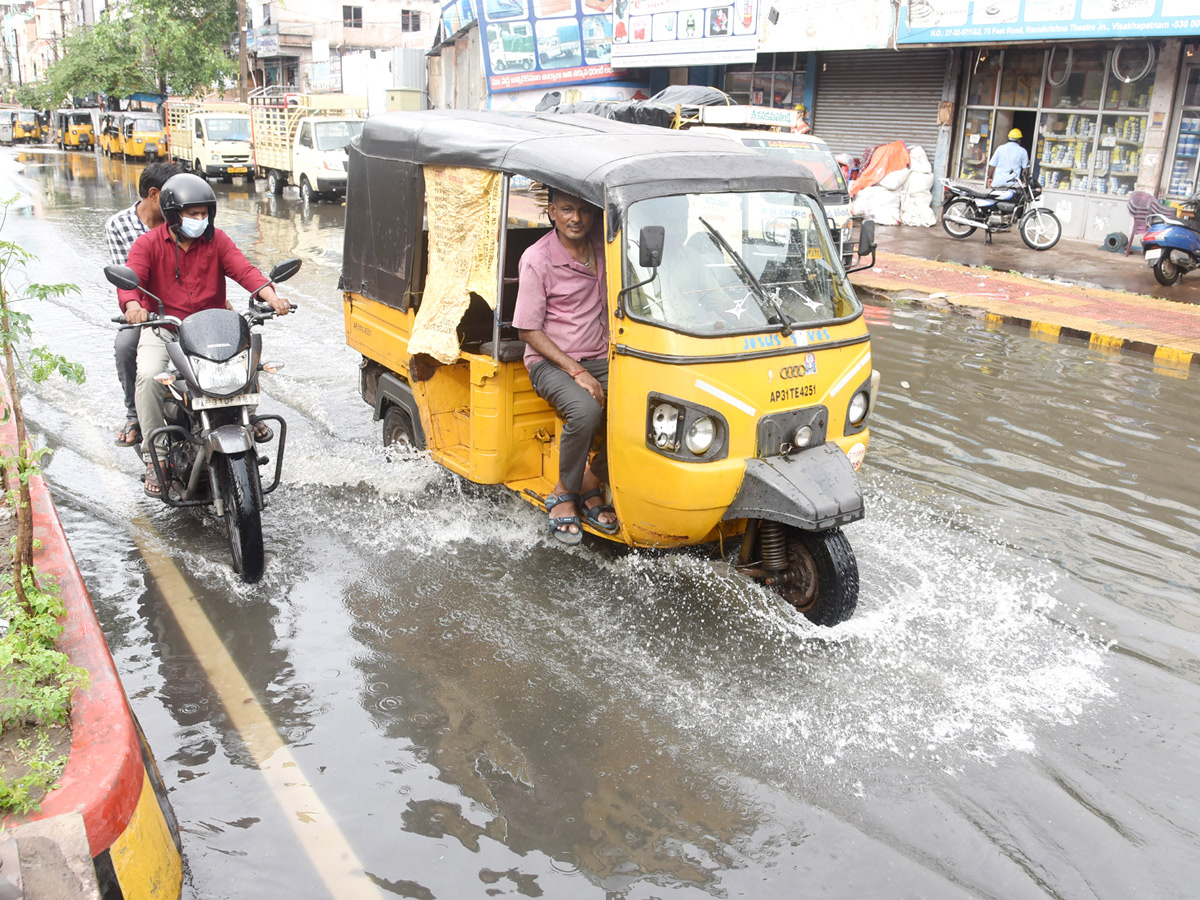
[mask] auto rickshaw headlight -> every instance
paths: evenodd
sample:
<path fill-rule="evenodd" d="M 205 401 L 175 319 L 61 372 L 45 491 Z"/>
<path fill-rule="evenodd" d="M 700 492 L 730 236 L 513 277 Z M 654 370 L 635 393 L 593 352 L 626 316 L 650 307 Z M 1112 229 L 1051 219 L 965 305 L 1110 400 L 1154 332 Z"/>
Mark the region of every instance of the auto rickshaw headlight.
<path fill-rule="evenodd" d="M 856 427 L 862 423 L 866 416 L 869 408 L 868 395 L 866 391 L 859 391 L 852 398 L 848 408 L 847 416 L 850 423 Z"/>
<path fill-rule="evenodd" d="M 679 445 L 678 434 L 681 411 L 673 404 L 662 402 L 653 407 L 651 418 L 654 444 L 660 449 L 672 451 L 677 450 Z"/>
<path fill-rule="evenodd" d="M 712 445 L 716 437 L 716 426 L 713 420 L 707 416 L 701 416 L 693 421 L 688 429 L 685 439 L 685 443 L 689 451 L 695 455 L 700 456 L 706 453 Z"/>
<path fill-rule="evenodd" d="M 812 441 L 814 434 L 812 427 L 807 424 L 798 427 L 794 432 L 792 441 L 793 445 L 796 449 L 804 449 L 808 447 Z"/>

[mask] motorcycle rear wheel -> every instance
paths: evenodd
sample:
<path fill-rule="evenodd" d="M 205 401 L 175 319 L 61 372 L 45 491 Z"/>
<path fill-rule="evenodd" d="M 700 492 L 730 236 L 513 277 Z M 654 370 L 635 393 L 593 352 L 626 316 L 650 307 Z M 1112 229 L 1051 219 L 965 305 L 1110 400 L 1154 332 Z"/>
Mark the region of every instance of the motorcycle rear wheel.
<path fill-rule="evenodd" d="M 1019 229 L 1023 241 L 1029 248 L 1041 251 L 1048 250 L 1055 246 L 1061 238 L 1062 230 L 1061 223 L 1055 213 L 1039 207 L 1028 211 L 1021 219 Z"/>
<path fill-rule="evenodd" d="M 971 205 L 968 201 L 961 199 L 955 199 L 946 203 L 943 208 L 942 225 L 947 234 L 955 238 L 965 238 L 971 236 L 977 228 L 948 220 L 946 215 L 954 215 L 966 218 L 971 218 Z"/>
<path fill-rule="evenodd" d="M 1157 260 L 1153 267 L 1154 276 L 1161 285 L 1168 286 L 1173 286 L 1180 280 L 1182 272 L 1180 267 L 1165 255 Z"/>
<path fill-rule="evenodd" d="M 257 482 L 258 476 L 256 461 L 252 452 L 248 451 L 219 457 L 215 461 L 224 501 L 224 518 L 235 570 L 246 583 L 254 584 L 261 579 L 265 566 L 260 510 L 256 500 L 259 493 Z"/>

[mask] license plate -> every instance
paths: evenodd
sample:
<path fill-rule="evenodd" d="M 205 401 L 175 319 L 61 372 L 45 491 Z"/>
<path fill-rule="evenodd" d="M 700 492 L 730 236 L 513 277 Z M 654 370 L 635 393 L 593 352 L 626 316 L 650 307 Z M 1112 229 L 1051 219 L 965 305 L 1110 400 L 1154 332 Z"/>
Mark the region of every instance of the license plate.
<path fill-rule="evenodd" d="M 1144 258 L 1147 262 L 1152 263 L 1158 261 L 1163 255 L 1163 248 L 1155 248 L 1145 251 Z"/>
<path fill-rule="evenodd" d="M 245 174 L 247 171 L 247 167 L 228 167 L 228 174 Z"/>
<path fill-rule="evenodd" d="M 260 393 L 248 393 L 225 398 L 198 396 L 192 397 L 192 408 L 198 410 L 256 405 L 260 402 Z"/>

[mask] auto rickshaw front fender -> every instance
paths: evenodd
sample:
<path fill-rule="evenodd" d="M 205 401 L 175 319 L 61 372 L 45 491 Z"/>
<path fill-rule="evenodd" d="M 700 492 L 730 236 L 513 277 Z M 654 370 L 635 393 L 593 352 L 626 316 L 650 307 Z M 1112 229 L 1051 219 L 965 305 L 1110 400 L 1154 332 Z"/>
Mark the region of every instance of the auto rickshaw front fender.
<path fill-rule="evenodd" d="M 844 452 L 835 443 L 828 443 L 785 456 L 747 459 L 744 478 L 738 493 L 724 515 L 724 520 L 759 519 L 779 522 L 809 531 L 823 531 L 859 520 L 864 516 L 863 496 L 855 470 Z"/>

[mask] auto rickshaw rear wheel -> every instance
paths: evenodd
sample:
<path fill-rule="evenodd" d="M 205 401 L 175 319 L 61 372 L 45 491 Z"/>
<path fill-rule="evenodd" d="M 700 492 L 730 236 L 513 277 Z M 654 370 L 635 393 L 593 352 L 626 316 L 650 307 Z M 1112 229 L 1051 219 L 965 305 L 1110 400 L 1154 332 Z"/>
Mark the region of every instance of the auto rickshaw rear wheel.
<path fill-rule="evenodd" d="M 396 405 L 388 407 L 383 419 L 383 443 L 385 447 L 396 446 L 409 451 L 418 449 L 414 426 L 408 411 Z"/>
<path fill-rule="evenodd" d="M 857 564 L 851 545 L 839 528 L 821 532 L 812 532 L 764 521 L 761 536 L 764 562 L 770 554 L 769 541 L 781 539 L 787 562 L 781 573 L 767 578 L 766 583 L 791 605 L 817 625 L 833 626 L 850 618 L 856 608 L 859 584 Z"/>

